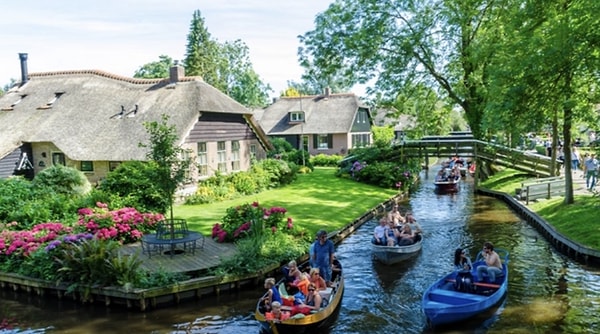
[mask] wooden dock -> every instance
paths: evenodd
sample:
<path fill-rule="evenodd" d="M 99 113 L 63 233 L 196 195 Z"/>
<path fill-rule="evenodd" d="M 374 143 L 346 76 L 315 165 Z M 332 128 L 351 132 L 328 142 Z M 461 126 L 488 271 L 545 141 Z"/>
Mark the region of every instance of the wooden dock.
<path fill-rule="evenodd" d="M 161 271 L 183 273 L 187 273 L 204 272 L 211 268 L 218 266 L 223 259 L 233 256 L 236 252 L 236 246 L 231 243 L 218 243 L 210 238 L 205 236 L 203 248 L 202 241 L 198 241 L 198 246 L 194 253 L 188 250 L 184 252 L 179 246 L 173 256 L 169 254 L 170 248 L 164 248 L 164 252 L 155 252 L 150 256 L 146 253 L 142 251 L 142 247 L 140 242 L 123 246 L 120 252 L 124 255 L 130 255 L 135 254 L 142 261 L 141 268 L 153 272 Z"/>

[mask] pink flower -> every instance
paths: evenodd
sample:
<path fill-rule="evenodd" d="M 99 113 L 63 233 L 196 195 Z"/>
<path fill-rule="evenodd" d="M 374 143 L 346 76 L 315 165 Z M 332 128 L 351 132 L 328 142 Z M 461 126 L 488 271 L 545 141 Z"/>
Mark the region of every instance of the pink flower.
<path fill-rule="evenodd" d="M 276 226 L 274 226 L 271 228 L 273 233 L 276 233 L 277 229 Z"/>

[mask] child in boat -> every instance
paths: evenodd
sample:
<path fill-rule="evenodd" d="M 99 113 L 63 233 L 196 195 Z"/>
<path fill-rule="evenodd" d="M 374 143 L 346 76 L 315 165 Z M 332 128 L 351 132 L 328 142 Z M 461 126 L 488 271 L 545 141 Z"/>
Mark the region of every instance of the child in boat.
<path fill-rule="evenodd" d="M 290 312 L 284 311 L 281 310 L 281 305 L 279 302 L 275 301 L 271 304 L 271 312 L 267 312 L 265 313 L 265 317 L 267 321 L 282 321 L 288 319 L 290 316 Z"/>
<path fill-rule="evenodd" d="M 282 302 L 281 297 L 274 278 L 270 277 L 265 280 L 264 286 L 267 291 L 264 297 L 261 298 L 262 306 L 263 304 L 265 310 L 269 310 L 273 302 L 277 301 L 281 305 Z"/>

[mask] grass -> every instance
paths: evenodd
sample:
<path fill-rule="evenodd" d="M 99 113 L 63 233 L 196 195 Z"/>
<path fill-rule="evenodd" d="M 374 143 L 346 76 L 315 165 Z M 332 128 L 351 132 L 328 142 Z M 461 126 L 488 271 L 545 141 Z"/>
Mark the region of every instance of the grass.
<path fill-rule="evenodd" d="M 574 203 L 569 205 L 565 204 L 563 196 L 531 203 L 529 207 L 541 216 L 559 232 L 568 238 L 578 243 L 594 249 L 600 249 L 600 224 L 597 223 L 597 213 L 600 208 L 600 198 L 595 196 L 576 195 L 574 198 Z M 515 193 L 515 189 L 520 188 L 521 182 L 532 177 L 515 170 L 509 169 L 504 169 L 489 179 L 480 184 L 481 187 L 507 193 L 512 195 Z"/>
<path fill-rule="evenodd" d="M 360 183 L 349 179 L 334 176 L 336 168 L 319 167 L 311 174 L 299 174 L 297 180 L 290 185 L 281 188 L 269 190 L 254 195 L 227 201 L 208 204 L 194 205 L 179 205 L 174 207 L 175 217 L 187 220 L 190 229 L 202 232 L 205 235 L 210 235 L 214 224 L 220 222 L 225 213 L 227 208 L 246 203 L 258 202 L 261 206 L 269 208 L 275 206 L 286 208 L 288 212 L 286 217 L 291 217 L 295 223 L 313 233 L 323 228 L 329 232 L 342 228 L 374 207 L 398 194 L 394 189 L 385 189 Z"/>

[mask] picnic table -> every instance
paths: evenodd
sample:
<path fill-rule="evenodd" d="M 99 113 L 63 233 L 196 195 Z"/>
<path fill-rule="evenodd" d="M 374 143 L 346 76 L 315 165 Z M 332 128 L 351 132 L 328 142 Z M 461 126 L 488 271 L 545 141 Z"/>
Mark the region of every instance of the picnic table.
<path fill-rule="evenodd" d="M 201 233 L 188 230 L 186 221 L 182 219 L 174 219 L 162 221 L 157 223 L 156 233 L 144 235 L 141 242 L 143 252 L 151 257 L 153 253 L 164 254 L 168 253 L 171 257 L 176 254 L 189 252 L 195 255 L 196 248 L 204 248 L 204 237 Z M 180 244 L 181 248 L 177 248 Z"/>

